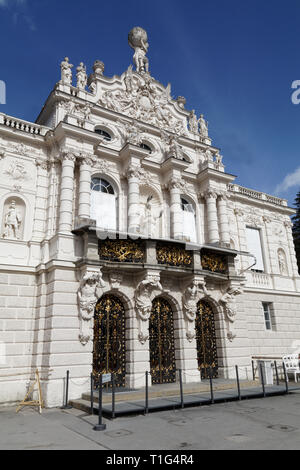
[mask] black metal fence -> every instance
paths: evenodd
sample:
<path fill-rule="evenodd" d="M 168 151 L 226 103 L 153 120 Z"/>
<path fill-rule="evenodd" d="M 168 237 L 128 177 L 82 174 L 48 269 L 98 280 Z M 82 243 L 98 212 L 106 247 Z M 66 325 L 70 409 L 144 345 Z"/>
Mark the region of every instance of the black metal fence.
<path fill-rule="evenodd" d="M 182 409 L 186 407 L 205 405 L 237 400 L 239 401 L 252 398 L 263 398 L 268 396 L 283 395 L 289 393 L 289 385 L 287 373 L 284 363 L 280 364 L 274 360 L 272 364 L 273 383 L 268 383 L 263 367 L 261 362 L 255 365 L 253 360 L 252 366 L 253 380 L 257 381 L 257 385 L 246 383 L 240 379 L 240 373 L 242 367 L 234 366 L 235 374 L 235 380 L 231 381 L 230 387 L 224 388 L 215 385 L 221 379 L 214 379 L 212 369 L 210 369 L 208 383 L 200 380 L 199 374 L 199 383 L 210 385 L 205 392 L 203 389 L 195 392 L 196 382 L 185 384 L 183 382 L 183 370 L 177 370 L 179 387 L 170 390 L 169 395 L 152 397 L 150 395 L 150 390 L 157 390 L 160 385 L 149 386 L 150 372 L 146 371 L 142 377 L 144 385 L 143 389 L 139 389 L 139 398 L 132 397 L 130 400 L 116 400 L 116 394 L 122 391 L 116 385 L 115 374 L 110 374 L 107 378 L 107 374 L 100 374 L 96 379 L 91 373 L 90 380 L 90 403 L 89 410 L 91 414 L 95 413 L 99 414 L 99 421 L 97 430 L 101 430 L 105 428 L 102 422 L 102 414 L 112 419 L 122 415 L 137 414 L 142 414 L 146 415 L 152 411 L 171 409 Z M 69 371 L 67 371 L 66 378 L 66 393 L 64 401 L 64 408 L 69 407 L 69 401 L 68 397 L 69 387 Z M 110 383 L 110 388 L 105 390 L 106 396 L 105 404 L 102 401 L 102 395 L 106 385 L 103 379 L 105 375 L 105 380 L 109 379 Z M 140 398 L 144 393 L 144 399 Z M 107 399 L 111 394 L 111 400 Z M 190 385 L 194 386 L 192 391 Z"/>

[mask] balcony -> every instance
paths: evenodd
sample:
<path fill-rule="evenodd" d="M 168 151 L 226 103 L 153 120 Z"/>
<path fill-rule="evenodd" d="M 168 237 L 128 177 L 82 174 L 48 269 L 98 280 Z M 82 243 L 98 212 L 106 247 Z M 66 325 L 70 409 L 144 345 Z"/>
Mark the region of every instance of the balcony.
<path fill-rule="evenodd" d="M 121 268 L 130 271 L 137 271 L 147 268 L 151 268 L 182 273 L 195 273 L 226 280 L 232 275 L 236 276 L 234 264 L 235 251 L 224 247 L 205 245 L 195 245 L 187 244 L 183 241 L 173 240 L 151 239 L 140 236 L 119 232 L 114 232 L 110 233 L 97 231 L 95 227 L 89 225 L 85 225 L 75 229 L 73 233 L 83 238 L 83 256 L 81 262 L 97 264 L 118 269 Z"/>

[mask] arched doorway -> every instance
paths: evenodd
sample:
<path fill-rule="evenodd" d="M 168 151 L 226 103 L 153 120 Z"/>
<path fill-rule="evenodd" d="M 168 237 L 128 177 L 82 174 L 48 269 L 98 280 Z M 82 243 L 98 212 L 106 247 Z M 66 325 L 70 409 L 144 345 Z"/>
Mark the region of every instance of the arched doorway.
<path fill-rule="evenodd" d="M 212 377 L 217 378 L 218 376 L 218 364 L 216 340 L 214 316 L 213 310 L 210 304 L 204 300 L 201 300 L 197 306 L 197 312 L 195 324 L 197 349 L 198 369 L 200 370 L 202 379 L 207 379 L 210 375 L 210 367 L 212 370 Z"/>
<path fill-rule="evenodd" d="M 152 384 L 172 383 L 176 381 L 176 366 L 175 361 L 174 338 L 173 311 L 170 304 L 164 298 L 155 298 L 152 304 L 152 309 L 149 324 L 150 363 L 150 367 L 152 379 Z"/>
<path fill-rule="evenodd" d="M 125 386 L 125 323 L 125 310 L 121 301 L 118 297 L 108 294 L 101 297 L 97 303 L 95 308 L 94 325 L 94 338 L 93 361 L 93 373 L 96 378 L 101 373 L 115 373 L 115 382 L 117 387 Z"/>

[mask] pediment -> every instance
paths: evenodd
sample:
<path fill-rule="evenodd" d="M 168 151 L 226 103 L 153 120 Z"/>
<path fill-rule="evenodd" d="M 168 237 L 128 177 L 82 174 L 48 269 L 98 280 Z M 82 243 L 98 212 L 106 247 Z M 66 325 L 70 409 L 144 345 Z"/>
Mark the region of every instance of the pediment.
<path fill-rule="evenodd" d="M 180 110 L 176 101 L 172 99 L 170 85 L 165 87 L 154 79 L 148 72 L 140 73 L 134 72 L 131 65 L 126 72 L 120 77 L 116 77 L 109 83 L 102 84 L 100 97 L 97 104 L 104 107 L 125 115 L 139 121 L 147 123 L 168 131 L 176 133 L 178 135 L 189 135 L 187 116 L 188 112 Z"/>

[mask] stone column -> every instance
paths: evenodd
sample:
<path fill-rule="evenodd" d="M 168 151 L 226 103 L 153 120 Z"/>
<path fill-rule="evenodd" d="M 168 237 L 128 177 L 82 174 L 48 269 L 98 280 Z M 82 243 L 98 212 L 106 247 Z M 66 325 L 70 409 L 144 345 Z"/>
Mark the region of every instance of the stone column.
<path fill-rule="evenodd" d="M 68 233 L 72 230 L 73 214 L 73 202 L 74 180 L 74 170 L 75 162 L 76 158 L 74 154 L 70 152 L 62 153 L 61 159 L 62 163 L 61 172 L 60 204 L 59 213 L 59 232 L 63 232 Z"/>
<path fill-rule="evenodd" d="M 90 206 L 91 184 L 91 168 L 93 164 L 93 160 L 91 156 L 85 155 L 81 155 L 79 162 L 80 167 L 79 184 L 79 197 L 78 218 L 85 218 L 90 219 Z"/>
<path fill-rule="evenodd" d="M 140 224 L 139 216 L 140 206 L 140 194 L 139 187 L 140 167 L 131 165 L 127 170 L 128 186 L 128 232 L 135 233 L 139 232 Z"/>
<path fill-rule="evenodd" d="M 171 219 L 170 234 L 171 238 L 176 239 L 182 239 L 183 235 L 183 218 L 181 204 L 181 192 L 182 188 L 181 181 L 176 178 L 172 178 L 169 183 L 168 187 L 170 192 L 170 205 Z"/>
<path fill-rule="evenodd" d="M 220 229 L 220 241 L 225 244 L 230 246 L 230 237 L 228 220 L 227 207 L 227 198 L 226 194 L 220 194 L 220 195 L 217 202 L 218 206 L 218 210 Z"/>
<path fill-rule="evenodd" d="M 216 243 L 220 241 L 218 224 L 217 209 L 216 201 L 217 199 L 217 193 L 212 190 L 208 190 L 204 195 L 206 202 L 207 217 L 208 231 L 208 239 L 209 243 Z"/>

